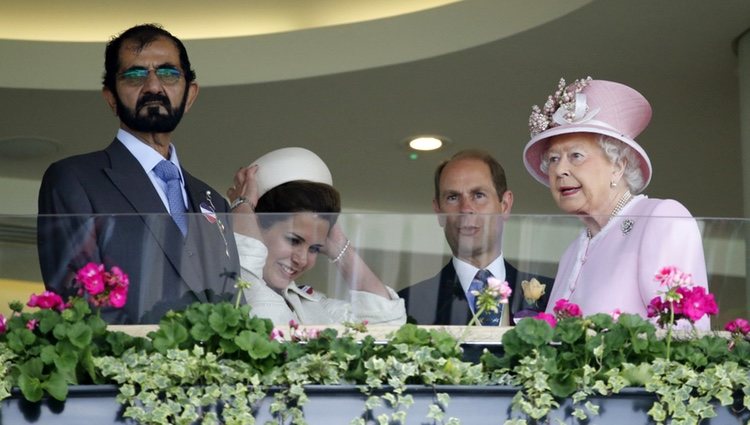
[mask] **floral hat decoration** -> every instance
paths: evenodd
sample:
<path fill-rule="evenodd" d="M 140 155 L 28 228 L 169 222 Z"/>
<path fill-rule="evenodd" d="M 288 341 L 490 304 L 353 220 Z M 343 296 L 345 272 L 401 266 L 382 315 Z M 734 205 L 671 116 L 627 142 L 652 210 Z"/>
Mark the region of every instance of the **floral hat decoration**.
<path fill-rule="evenodd" d="M 615 82 L 594 79 L 588 78 L 576 80 L 568 86 L 563 78 L 559 80 L 557 91 L 550 95 L 542 108 L 534 104 L 529 120 L 529 125 L 531 140 L 526 144 L 523 156 L 525 167 L 536 180 L 549 187 L 548 176 L 541 168 L 542 158 L 547 148 L 549 138 L 560 135 L 579 132 L 600 134 L 612 137 L 626 144 L 636 152 L 644 183 L 641 188 L 634 188 L 635 193 L 639 193 L 649 184 L 652 174 L 652 168 L 648 155 L 634 139 L 647 127 L 652 115 L 652 109 L 645 97 L 635 90 L 625 85 Z"/>
<path fill-rule="evenodd" d="M 275 187 L 288 182 L 298 180 L 303 180 L 332 185 L 332 174 L 321 158 L 313 152 L 307 149 L 299 147 L 288 147 L 275 150 L 267 153 L 256 160 L 251 165 L 260 165 L 256 176 L 259 192 L 259 197 Z"/>

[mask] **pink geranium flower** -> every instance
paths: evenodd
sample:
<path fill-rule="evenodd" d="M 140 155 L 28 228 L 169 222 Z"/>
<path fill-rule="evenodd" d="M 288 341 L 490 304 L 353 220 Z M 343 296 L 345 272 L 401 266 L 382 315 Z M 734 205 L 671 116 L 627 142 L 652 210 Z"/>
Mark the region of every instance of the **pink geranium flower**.
<path fill-rule="evenodd" d="M 7 330 L 7 320 L 1 313 L 0 315 L 0 334 L 4 334 Z"/>
<path fill-rule="evenodd" d="M 746 336 L 750 331 L 750 322 L 741 318 L 737 318 L 727 323 L 724 329 L 729 332 L 734 334 Z"/>
<path fill-rule="evenodd" d="M 557 322 L 557 321 L 553 315 L 546 313 L 538 313 L 537 315 L 533 317 L 534 319 L 539 320 L 546 321 L 550 326 L 554 328 L 556 326 Z"/>
<path fill-rule="evenodd" d="M 667 288 L 662 294 L 652 299 L 647 307 L 647 313 L 649 318 L 658 318 L 658 322 L 663 326 L 676 320 L 685 319 L 694 323 L 704 316 L 718 314 L 718 308 L 714 296 L 707 292 L 706 288 L 695 285 L 690 274 L 684 273 L 673 265 L 662 269 L 655 275 L 655 280 Z"/>
<path fill-rule="evenodd" d="M 113 266 L 110 271 L 106 271 L 104 264 L 88 263 L 76 273 L 76 279 L 80 285 L 78 294 L 82 296 L 86 293 L 89 302 L 94 306 L 98 307 L 105 306 L 111 306 L 117 308 L 121 308 L 126 304 L 129 285 L 129 277 L 118 266 Z"/>
<path fill-rule="evenodd" d="M 509 284 L 505 281 L 501 281 L 494 277 L 489 277 L 487 280 L 487 286 L 486 290 L 493 298 L 498 299 L 498 303 L 507 303 L 512 291 Z"/>
<path fill-rule="evenodd" d="M 36 328 L 38 324 L 38 320 L 36 319 L 30 319 L 26 324 L 26 328 L 31 331 L 32 331 Z"/>
<path fill-rule="evenodd" d="M 666 266 L 659 270 L 655 276 L 654 279 L 663 286 L 669 288 L 673 288 L 682 286 L 685 287 L 689 287 L 693 285 L 692 276 L 691 274 L 682 272 L 680 269 L 674 266 Z"/>
<path fill-rule="evenodd" d="M 105 274 L 107 281 L 106 283 L 108 287 L 120 287 L 129 288 L 129 279 L 128 275 L 123 272 L 119 267 L 113 266 L 108 274 Z"/>
<path fill-rule="evenodd" d="M 616 309 L 612 311 L 611 316 L 614 321 L 617 321 L 622 314 L 622 311 L 618 308 L 616 308 Z"/>
<path fill-rule="evenodd" d="M 701 287 L 686 288 L 681 287 L 676 290 L 682 297 L 679 303 L 680 307 L 680 314 L 692 322 L 695 322 L 705 315 L 714 315 L 718 313 L 718 309 L 713 294 L 708 293 L 705 288 Z"/>
<path fill-rule="evenodd" d="M 284 334 L 282 330 L 278 328 L 274 328 L 271 332 L 269 336 L 269 340 L 274 341 L 276 341 L 280 343 L 283 343 L 285 339 L 284 338 Z"/>
<path fill-rule="evenodd" d="M 116 287 L 109 292 L 109 304 L 116 308 L 122 308 L 126 304 L 127 298 L 127 287 Z"/>
<path fill-rule="evenodd" d="M 320 335 L 320 329 L 310 328 L 301 329 L 298 327 L 291 329 L 291 340 L 295 342 L 305 341 L 309 341 L 309 340 L 318 338 Z"/>
<path fill-rule="evenodd" d="M 582 312 L 580 308 L 577 304 L 569 302 L 567 299 L 559 299 L 555 304 L 553 311 L 557 319 L 561 319 L 573 317 L 582 317 Z"/>
<path fill-rule="evenodd" d="M 98 264 L 90 262 L 80 269 L 76 274 L 76 278 L 83 286 L 86 291 L 91 295 L 97 295 L 103 292 L 105 288 L 105 269 L 103 264 Z"/>
<path fill-rule="evenodd" d="M 662 301 L 662 296 L 657 296 L 652 299 L 647 307 L 647 316 L 650 318 L 654 317 L 658 317 L 665 312 L 667 304 Z"/>
<path fill-rule="evenodd" d="M 37 307 L 41 309 L 57 309 L 61 311 L 65 309 L 65 304 L 60 296 L 53 292 L 49 291 L 46 291 L 38 295 L 32 294 L 26 306 L 33 307 Z"/>

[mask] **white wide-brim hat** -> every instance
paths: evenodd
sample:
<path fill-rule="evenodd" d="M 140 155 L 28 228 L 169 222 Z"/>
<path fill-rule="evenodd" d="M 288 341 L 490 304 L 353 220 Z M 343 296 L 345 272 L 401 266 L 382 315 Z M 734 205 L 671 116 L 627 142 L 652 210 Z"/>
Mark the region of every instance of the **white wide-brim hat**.
<path fill-rule="evenodd" d="M 333 185 L 331 172 L 321 158 L 310 150 L 298 147 L 289 147 L 275 150 L 265 154 L 250 164 L 259 166 L 256 176 L 259 192 L 259 197 L 275 187 L 288 182 L 298 180 L 303 180 Z"/>
<path fill-rule="evenodd" d="M 549 186 L 548 175 L 541 170 L 542 157 L 548 146 L 547 142 L 551 137 L 578 132 L 600 134 L 614 138 L 626 144 L 635 151 L 643 178 L 643 185 L 639 188 L 633 188 L 635 193 L 640 193 L 649 184 L 652 174 L 652 167 L 648 155 L 634 139 L 647 127 L 652 115 L 652 109 L 645 97 L 635 90 L 623 84 L 601 80 L 579 80 L 568 86 L 561 80 L 559 91 L 549 98 L 544 109 L 534 108 L 529 121 L 529 125 L 532 137 L 525 147 L 523 155 L 524 164 L 528 172 L 540 183 Z"/>

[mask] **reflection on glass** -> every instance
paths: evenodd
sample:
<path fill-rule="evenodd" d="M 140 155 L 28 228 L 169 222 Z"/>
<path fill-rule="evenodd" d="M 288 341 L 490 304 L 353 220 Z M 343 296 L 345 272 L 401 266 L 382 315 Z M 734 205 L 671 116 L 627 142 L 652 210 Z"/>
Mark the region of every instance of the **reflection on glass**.
<path fill-rule="evenodd" d="M 435 275 L 450 261 L 451 253 L 438 219 L 432 214 L 343 214 L 339 215 L 337 222 L 350 241 L 352 249 L 378 278 L 397 292 Z M 719 304 L 719 315 L 712 319 L 712 328 L 719 329 L 732 318 L 748 316 L 747 244 L 750 237 L 750 219 L 709 219 L 697 218 L 705 254 L 709 288 Z M 556 276 L 557 263 L 570 241 L 581 236 L 582 228 L 576 217 L 556 215 L 513 215 L 504 222 L 502 248 L 504 258 L 520 271 L 547 276 Z M 1 216 L 0 224 L 0 312 L 8 315 L 7 303 L 14 299 L 26 303 L 29 293 L 39 293 L 42 289 L 36 235 L 37 216 Z M 328 256 L 323 256 L 295 283 L 331 298 L 351 302 L 351 289 L 338 264 L 330 262 Z M 172 218 L 166 216 L 108 216 L 104 227 L 110 234 L 109 244 L 119 243 L 115 236 L 130 229 L 131 220 L 166 221 Z M 132 256 L 146 259 L 145 265 L 154 253 L 140 243 L 129 243 L 124 249 Z M 214 248 L 198 244 L 190 256 L 183 257 L 185 267 L 196 267 L 200 256 Z M 158 275 L 143 282 L 143 287 L 164 289 Z M 132 293 L 128 302 L 142 302 L 145 295 Z M 69 246 L 80 251 L 94 241 L 84 239 L 81 246 Z M 196 214 L 190 219 L 209 223 L 204 215 Z M 617 273 L 617 258 L 612 260 L 612 272 Z M 139 274 L 139 270 L 126 270 L 132 277 Z M 648 220 L 681 220 L 670 218 L 648 218 Z M 226 226 L 231 217 L 222 217 Z M 623 251 L 622 256 L 638 254 Z M 218 231 L 214 225 L 206 230 Z M 598 282 L 605 287 L 610 282 Z"/>

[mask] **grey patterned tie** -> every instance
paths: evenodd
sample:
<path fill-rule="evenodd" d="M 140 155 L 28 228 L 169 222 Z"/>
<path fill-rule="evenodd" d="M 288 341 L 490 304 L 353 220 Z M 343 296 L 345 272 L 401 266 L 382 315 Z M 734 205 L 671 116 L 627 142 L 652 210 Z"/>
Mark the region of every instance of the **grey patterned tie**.
<path fill-rule="evenodd" d="M 166 183 L 167 187 L 166 194 L 170 212 L 173 220 L 179 228 L 184 237 L 187 232 L 187 221 L 185 205 L 182 194 L 182 188 L 180 182 L 178 169 L 172 162 L 165 160 L 161 160 L 153 169 L 155 173 L 160 179 Z"/>

